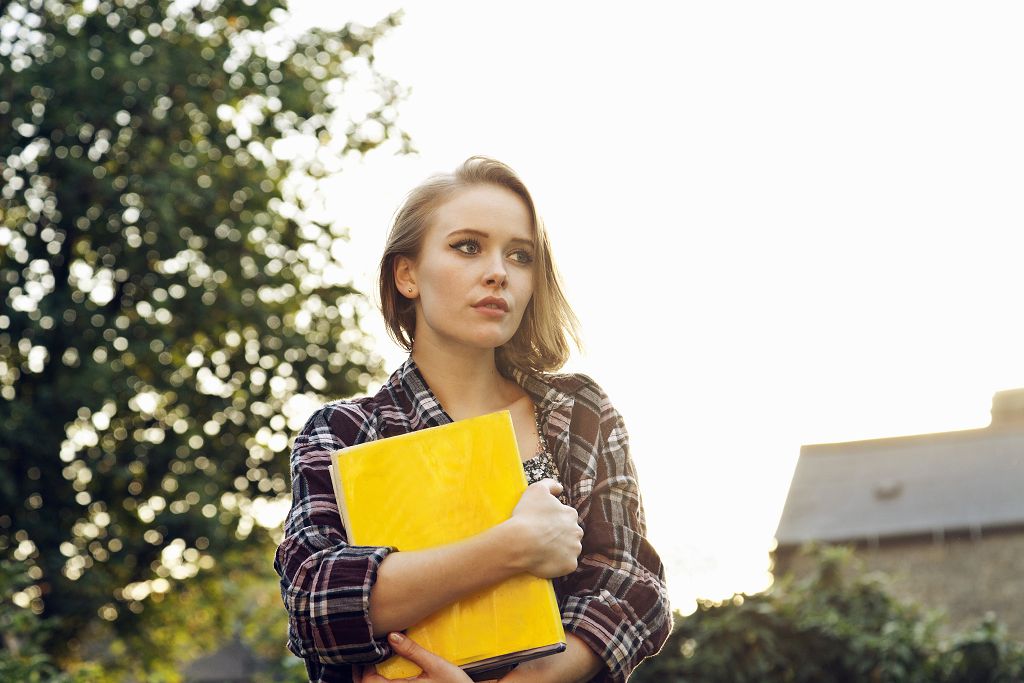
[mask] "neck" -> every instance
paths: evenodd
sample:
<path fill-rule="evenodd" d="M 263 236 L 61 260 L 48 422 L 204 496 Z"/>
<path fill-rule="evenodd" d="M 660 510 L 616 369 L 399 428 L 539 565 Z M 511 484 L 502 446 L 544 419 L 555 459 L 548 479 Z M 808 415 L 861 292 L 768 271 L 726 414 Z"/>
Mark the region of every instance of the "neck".
<path fill-rule="evenodd" d="M 413 347 L 412 357 L 431 390 L 437 398 L 448 415 L 454 420 L 469 418 L 507 408 L 509 404 L 521 398 L 526 394 L 518 385 L 502 376 L 496 366 L 494 349 L 444 348 L 417 340 Z"/>

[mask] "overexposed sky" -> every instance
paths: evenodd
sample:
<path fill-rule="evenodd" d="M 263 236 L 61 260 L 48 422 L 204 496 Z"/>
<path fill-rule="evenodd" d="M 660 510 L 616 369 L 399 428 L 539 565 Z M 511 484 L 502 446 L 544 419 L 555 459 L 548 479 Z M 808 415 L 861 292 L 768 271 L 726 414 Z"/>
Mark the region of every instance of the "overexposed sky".
<path fill-rule="evenodd" d="M 674 605 L 689 612 L 695 597 L 719 598 L 766 587 L 769 550 L 801 444 L 985 426 L 993 391 L 1024 385 L 1024 267 L 1024 40 L 1024 6 L 1015 3 L 885 2 L 815 2 L 675 3 L 420 2 L 406 6 L 404 23 L 377 46 L 378 68 L 412 90 L 400 107 L 400 121 L 421 153 L 411 158 L 378 151 L 337 179 L 331 209 L 352 234 L 343 262 L 369 292 L 391 216 L 407 190 L 433 172 L 451 170 L 469 154 L 486 153 L 513 165 L 530 187 L 549 228 L 571 301 L 582 319 L 586 350 L 567 369 L 589 373 L 607 390 L 628 424 L 654 544 L 667 562 Z M 401 5 L 387 2 L 327 3 L 293 2 L 301 21 L 334 27 L 348 18 L 370 24 Z M 370 322 L 393 369 L 405 357 L 386 337 L 378 320 Z"/>

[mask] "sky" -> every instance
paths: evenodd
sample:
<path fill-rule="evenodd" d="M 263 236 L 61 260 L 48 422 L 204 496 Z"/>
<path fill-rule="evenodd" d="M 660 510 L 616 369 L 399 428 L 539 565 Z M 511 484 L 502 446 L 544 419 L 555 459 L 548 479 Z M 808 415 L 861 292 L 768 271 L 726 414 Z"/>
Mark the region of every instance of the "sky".
<path fill-rule="evenodd" d="M 410 157 L 378 149 L 333 180 L 330 210 L 351 232 L 342 259 L 360 287 L 369 292 L 392 215 L 409 189 L 433 173 L 450 171 L 471 154 L 488 154 L 509 163 L 528 184 L 546 223 L 569 298 L 582 322 L 585 349 L 565 369 L 589 374 L 601 384 L 627 422 L 652 542 L 666 562 L 672 606 L 689 613 L 696 598 L 720 599 L 769 586 L 769 552 L 801 445 L 986 426 L 993 392 L 1023 386 L 1024 196 L 1024 40 L 1024 6 L 1014 3 L 888 2 L 817 2 L 617 3 L 544 3 L 416 2 L 405 7 L 404 22 L 376 46 L 377 68 L 410 89 L 398 116 L 420 153 Z M 349 19 L 369 24 L 402 5 L 386 2 L 320 3 L 292 0 L 297 22 L 332 28 Z M 375 315 L 366 320 L 391 371 L 404 359 Z"/>

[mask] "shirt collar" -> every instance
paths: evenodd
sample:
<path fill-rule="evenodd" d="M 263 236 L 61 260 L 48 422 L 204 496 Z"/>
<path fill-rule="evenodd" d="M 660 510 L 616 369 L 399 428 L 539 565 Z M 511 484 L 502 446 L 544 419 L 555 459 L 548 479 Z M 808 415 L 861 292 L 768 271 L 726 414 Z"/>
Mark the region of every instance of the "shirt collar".
<path fill-rule="evenodd" d="M 541 419 L 544 420 L 551 411 L 572 399 L 570 394 L 558 388 L 547 376 L 537 373 L 530 373 L 514 366 L 510 370 L 510 377 L 528 393 L 539 409 Z"/>
<path fill-rule="evenodd" d="M 410 404 L 408 408 L 411 424 L 419 423 L 429 427 L 450 423 L 452 419 L 444 410 L 439 401 L 427 384 L 421 372 L 410 354 L 400 367 L 393 373 L 388 383 L 392 390 L 399 390 L 407 396 Z M 553 410 L 567 401 L 571 400 L 571 395 L 554 386 L 548 378 L 541 374 L 528 372 L 512 366 L 509 373 L 510 378 L 523 388 L 538 407 L 542 420 Z"/>
<path fill-rule="evenodd" d="M 403 396 L 408 403 L 404 407 L 413 430 L 421 427 L 432 427 L 452 422 L 437 398 L 430 389 L 410 354 L 400 367 L 392 374 L 387 386 L 397 401 Z"/>

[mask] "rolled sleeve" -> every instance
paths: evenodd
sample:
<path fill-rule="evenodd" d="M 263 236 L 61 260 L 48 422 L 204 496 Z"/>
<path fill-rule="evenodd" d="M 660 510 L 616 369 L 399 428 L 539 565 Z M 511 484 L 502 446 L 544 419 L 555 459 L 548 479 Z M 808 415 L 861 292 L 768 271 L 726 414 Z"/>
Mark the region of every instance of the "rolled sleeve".
<path fill-rule="evenodd" d="M 331 664 L 375 663 L 391 656 L 392 651 L 385 638 L 374 638 L 369 613 L 369 597 L 380 563 L 395 548 L 350 546 L 340 543 L 326 549 L 308 554 L 291 576 L 291 580 L 282 583 L 282 596 L 289 615 L 289 650 L 303 658 L 314 656 L 321 662 Z M 305 529 L 301 535 L 282 544 L 278 552 L 278 561 L 283 564 L 283 576 L 289 576 L 288 563 L 290 558 L 306 554 L 306 549 L 324 542 L 325 537 L 316 538 L 317 532 L 307 533 Z M 303 544 L 303 549 L 293 553 L 293 542 Z"/>
<path fill-rule="evenodd" d="M 663 563 L 647 539 L 643 508 L 634 467 L 628 453 L 628 437 L 622 418 L 609 404 L 602 413 L 601 432 L 590 497 L 581 506 L 581 524 L 584 529 L 583 548 L 576 571 L 565 579 L 562 615 L 566 629 L 582 639 L 605 663 L 607 671 L 593 680 L 623 682 L 642 660 L 659 652 L 671 632 L 672 618 Z"/>
<path fill-rule="evenodd" d="M 392 655 L 393 651 L 385 638 L 374 638 L 369 612 L 369 599 L 381 562 L 397 548 L 349 545 L 340 517 L 329 474 L 330 454 L 342 446 L 327 421 L 340 419 L 322 410 L 313 416 L 296 439 L 292 454 L 292 505 L 285 523 L 285 536 L 275 555 L 275 568 L 281 579 L 282 598 L 289 615 L 288 649 L 308 661 L 306 666 L 377 663 Z"/>

